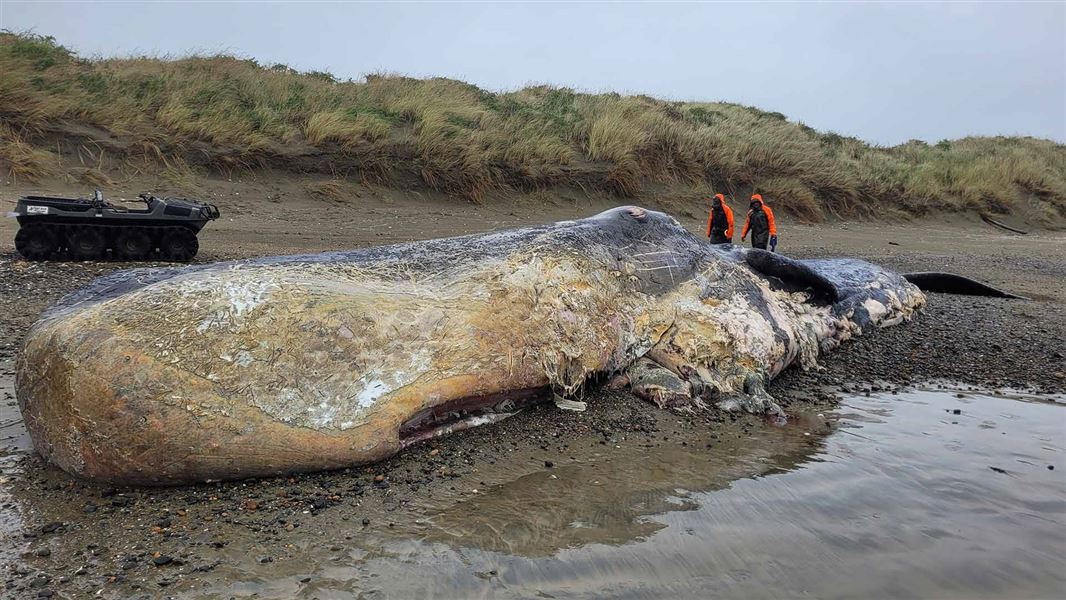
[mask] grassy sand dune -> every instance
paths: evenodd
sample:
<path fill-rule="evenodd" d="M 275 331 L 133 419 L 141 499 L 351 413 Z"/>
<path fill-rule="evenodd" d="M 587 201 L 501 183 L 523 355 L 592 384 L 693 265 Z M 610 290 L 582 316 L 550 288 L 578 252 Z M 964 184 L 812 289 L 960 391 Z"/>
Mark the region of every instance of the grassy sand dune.
<path fill-rule="evenodd" d="M 178 177 L 199 171 L 271 168 L 400 186 L 422 186 L 478 202 L 501 189 L 541 190 L 562 187 L 604 190 L 621 197 L 641 197 L 667 186 L 744 192 L 754 188 L 800 219 L 815 221 L 834 215 L 846 217 L 950 211 L 1015 212 L 1050 225 L 1066 220 L 1066 147 L 1048 140 L 1012 137 L 973 137 L 932 144 L 916 141 L 887 149 L 790 121 L 783 115 L 734 104 L 670 102 L 642 96 L 576 93 L 570 89 L 540 86 L 496 94 L 459 81 L 374 75 L 361 82 L 338 81 L 326 72 L 299 73 L 283 65 L 266 66 L 224 55 L 166 60 L 151 58 L 85 60 L 45 37 L 3 32 L 0 36 L 0 172 L 27 182 L 55 176 L 73 177 L 88 185 L 106 185 L 114 173 L 162 169 Z"/>

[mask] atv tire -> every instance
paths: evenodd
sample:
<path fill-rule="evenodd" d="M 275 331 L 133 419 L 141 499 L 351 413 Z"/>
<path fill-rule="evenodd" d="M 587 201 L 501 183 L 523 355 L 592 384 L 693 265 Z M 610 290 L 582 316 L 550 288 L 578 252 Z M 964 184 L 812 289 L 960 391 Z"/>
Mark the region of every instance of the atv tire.
<path fill-rule="evenodd" d="M 32 261 L 41 261 L 50 259 L 58 250 L 58 242 L 55 234 L 47 225 L 37 224 L 30 224 L 20 228 L 15 235 L 15 242 L 16 250 L 25 258 Z"/>
<path fill-rule="evenodd" d="M 196 236 L 193 232 L 186 229 L 178 229 L 165 235 L 160 245 L 160 249 L 164 259 L 169 261 L 178 262 L 189 262 L 198 253 L 198 241 Z"/>
<path fill-rule="evenodd" d="M 107 248 L 107 241 L 102 231 L 94 227 L 82 226 L 78 226 L 74 231 L 70 237 L 69 244 L 69 251 L 72 258 L 76 260 L 99 260 L 103 258 Z"/>
<path fill-rule="evenodd" d="M 152 237 L 146 232 L 139 230 L 130 230 L 119 234 L 114 243 L 113 250 L 118 258 L 126 260 L 143 260 L 147 259 L 154 249 Z"/>

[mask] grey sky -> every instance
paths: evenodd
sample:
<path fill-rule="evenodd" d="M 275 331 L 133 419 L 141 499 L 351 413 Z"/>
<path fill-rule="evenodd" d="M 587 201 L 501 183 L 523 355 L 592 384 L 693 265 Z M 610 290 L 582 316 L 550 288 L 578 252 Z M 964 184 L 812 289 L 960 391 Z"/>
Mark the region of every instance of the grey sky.
<path fill-rule="evenodd" d="M 51 35 L 84 55 L 183 55 L 192 52 L 223 52 L 356 78 L 374 70 L 462 79 L 493 90 L 515 89 L 534 82 L 564 85 L 585 91 L 616 91 L 685 100 L 725 100 L 777 111 L 816 127 L 891 145 L 914 137 L 931 141 L 968 135 L 1021 134 L 1066 141 L 1066 3 L 726 3 L 520 3 L 442 3 L 186 2 L 64 3 L 0 0 L 0 28 Z"/>

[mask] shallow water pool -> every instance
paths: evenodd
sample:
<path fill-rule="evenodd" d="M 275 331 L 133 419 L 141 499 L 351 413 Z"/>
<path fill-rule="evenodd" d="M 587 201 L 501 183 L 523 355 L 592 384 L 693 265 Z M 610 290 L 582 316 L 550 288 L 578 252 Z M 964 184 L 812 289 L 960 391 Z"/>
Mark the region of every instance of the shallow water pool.
<path fill-rule="evenodd" d="M 249 562 L 224 568 L 227 582 L 196 589 L 196 595 L 322 598 L 509 598 L 900 597 L 977 598 L 1066 597 L 1066 406 L 1052 401 L 949 391 L 915 391 L 847 399 L 834 413 L 800 416 L 784 426 L 766 425 L 697 447 L 619 448 L 564 467 L 523 475 L 484 489 L 468 500 L 442 507 L 426 501 L 415 509 L 423 515 L 415 529 L 363 536 L 328 554 L 308 545 L 299 559 L 265 566 Z"/>

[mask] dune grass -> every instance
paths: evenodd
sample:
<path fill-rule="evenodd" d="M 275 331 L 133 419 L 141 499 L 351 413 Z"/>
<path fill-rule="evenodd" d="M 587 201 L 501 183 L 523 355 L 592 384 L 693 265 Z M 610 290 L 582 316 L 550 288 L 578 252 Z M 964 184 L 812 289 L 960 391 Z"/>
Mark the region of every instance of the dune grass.
<path fill-rule="evenodd" d="M 17 178 L 43 178 L 55 173 L 67 158 L 55 139 L 86 130 L 105 133 L 115 151 L 128 158 L 217 168 L 295 165 L 291 157 L 315 157 L 298 163 L 301 170 L 391 181 L 400 172 L 416 174 L 423 185 L 477 202 L 498 188 L 546 189 L 555 186 L 600 187 L 623 197 L 638 196 L 657 183 L 706 184 L 726 191 L 755 189 L 789 212 L 812 221 L 831 215 L 854 216 L 969 210 L 1005 213 L 1033 206 L 1047 221 L 1066 219 L 1066 147 L 1048 140 L 1012 137 L 973 137 L 931 144 L 915 141 L 893 147 L 880 147 L 790 121 L 783 115 L 729 103 L 685 103 L 614 94 L 582 94 L 563 88 L 540 86 L 496 94 L 459 81 L 370 74 L 365 81 L 338 81 L 326 72 L 299 73 L 283 65 L 265 66 L 224 55 L 166 60 L 151 58 L 85 60 L 48 38 L 27 34 L 0 33 L 0 169 Z"/>

